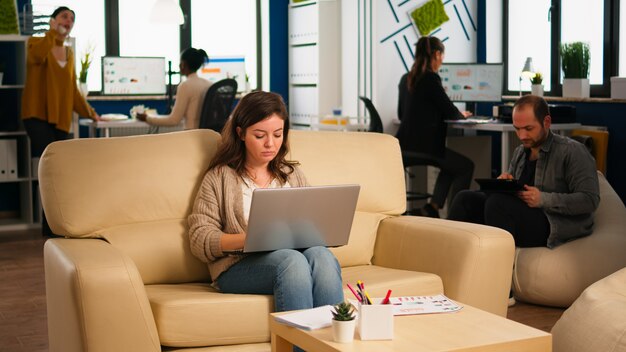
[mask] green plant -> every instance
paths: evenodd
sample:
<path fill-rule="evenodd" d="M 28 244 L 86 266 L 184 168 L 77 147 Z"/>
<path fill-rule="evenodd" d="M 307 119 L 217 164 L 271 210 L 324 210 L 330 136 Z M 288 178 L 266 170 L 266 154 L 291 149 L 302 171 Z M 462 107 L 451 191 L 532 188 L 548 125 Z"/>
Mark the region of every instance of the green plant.
<path fill-rule="evenodd" d="M 84 83 L 86 83 L 87 79 L 88 70 L 91 64 L 93 57 L 92 57 L 94 49 L 93 45 L 88 45 L 86 49 L 84 54 L 82 56 L 80 61 L 81 65 L 81 69 L 79 75 L 79 82 Z"/>
<path fill-rule="evenodd" d="M 561 44 L 560 48 L 561 62 L 564 78 L 588 78 L 590 58 L 590 51 L 588 43 L 578 42 L 574 42 L 572 43 L 565 43 Z"/>
<path fill-rule="evenodd" d="M 347 302 L 348 301 L 343 301 L 333 306 L 332 314 L 334 320 L 341 321 L 350 321 L 355 319 L 354 308 L 351 303 Z"/>
<path fill-rule="evenodd" d="M 531 84 L 538 85 L 542 84 L 543 78 L 542 74 L 538 72 L 536 72 L 534 76 L 531 79 L 530 77 Z"/>

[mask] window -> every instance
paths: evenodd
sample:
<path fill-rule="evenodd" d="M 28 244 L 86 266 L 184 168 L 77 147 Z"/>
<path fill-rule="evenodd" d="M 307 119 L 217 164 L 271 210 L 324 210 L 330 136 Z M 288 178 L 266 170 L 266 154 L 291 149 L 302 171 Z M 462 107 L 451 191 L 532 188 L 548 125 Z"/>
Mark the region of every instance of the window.
<path fill-rule="evenodd" d="M 618 62 L 623 55 L 618 55 L 626 46 L 626 39 L 617 32 L 619 17 L 612 14 L 619 8 L 620 0 L 596 0 L 584 2 L 557 0 L 528 0 L 524 1 L 506 0 L 504 5 L 505 27 L 505 37 L 504 54 L 507 67 L 506 86 L 509 94 L 517 94 L 520 88 L 519 75 L 527 57 L 532 57 L 535 71 L 541 72 L 544 77 L 544 89 L 554 95 L 561 95 L 562 72 L 560 63 L 559 50 L 561 44 L 581 41 L 589 44 L 591 60 L 589 76 L 592 96 L 608 96 L 610 91 L 610 76 L 617 74 Z M 528 80 L 522 80 L 521 90 L 528 91 L 530 87 Z M 623 39 L 624 45 L 619 45 L 618 37 Z M 622 5 L 620 13 L 626 15 L 626 12 Z"/>
<path fill-rule="evenodd" d="M 144 56 L 165 57 L 167 61 L 172 61 L 172 71 L 178 71 L 178 66 L 181 52 L 180 41 L 179 25 L 171 24 L 159 24 L 150 22 L 150 13 L 155 1 L 153 0 L 135 0 L 133 1 L 119 1 L 119 33 L 124 33 L 119 38 L 119 52 L 120 56 Z M 173 76 L 173 83 L 179 83 L 179 76 Z"/>
<path fill-rule="evenodd" d="M 245 67 L 250 79 L 250 88 L 257 88 L 257 41 L 256 0 L 191 0 L 191 41 L 193 47 L 204 49 L 209 56 L 245 56 Z"/>
<path fill-rule="evenodd" d="M 528 0 L 524 1 L 509 1 L 509 14 L 515 14 L 515 16 L 508 16 L 508 86 L 508 91 L 530 90 L 530 83 L 528 79 L 519 79 L 527 57 L 532 57 L 535 72 L 541 72 L 544 77 L 550 77 L 551 73 L 550 30 L 550 24 L 548 20 L 548 12 L 550 8 L 550 0 Z M 551 91 L 551 86 L 547 78 L 544 84 L 544 91 Z M 530 17 L 533 21 L 529 22 Z"/>
<path fill-rule="evenodd" d="M 603 84 L 603 59 L 604 49 L 603 45 L 604 37 L 603 33 L 604 29 L 604 2 L 598 0 L 587 2 L 588 6 L 581 6 L 581 3 L 569 1 L 561 1 L 561 43 L 569 43 L 579 41 L 588 43 L 590 47 L 590 65 L 589 74 L 590 84 Z"/>
<path fill-rule="evenodd" d="M 105 55 L 105 44 L 104 7 L 104 0 L 92 0 L 88 1 L 74 0 L 64 0 L 62 4 L 72 9 L 75 13 L 75 24 L 70 36 L 75 37 L 75 49 L 77 77 L 80 70 L 80 60 L 84 55 L 88 48 L 93 48 L 93 60 L 88 72 L 87 83 L 90 90 L 101 90 L 101 63 L 100 57 Z M 32 0 L 31 2 L 34 14 L 50 16 L 54 10 L 60 6 L 58 1 L 44 0 Z"/>

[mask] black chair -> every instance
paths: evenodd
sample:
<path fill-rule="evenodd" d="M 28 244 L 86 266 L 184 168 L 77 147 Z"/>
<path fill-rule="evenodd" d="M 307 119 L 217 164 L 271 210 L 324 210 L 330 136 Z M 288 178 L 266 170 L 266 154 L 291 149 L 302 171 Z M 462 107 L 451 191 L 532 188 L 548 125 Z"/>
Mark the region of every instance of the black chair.
<path fill-rule="evenodd" d="M 370 122 L 368 130 L 370 132 L 383 133 L 383 126 L 381 118 L 373 104 L 369 98 L 363 96 L 359 96 L 360 100 L 364 103 L 367 110 L 370 116 Z"/>
<path fill-rule="evenodd" d="M 228 78 L 219 81 L 210 86 L 205 95 L 200 116 L 199 128 L 210 129 L 221 132 L 230 115 L 237 90 L 237 80 Z"/>
<path fill-rule="evenodd" d="M 422 166 L 437 166 L 437 163 L 435 159 L 425 154 L 421 153 L 402 151 L 403 166 L 404 166 L 406 175 L 410 178 L 414 178 L 416 176 L 408 171 L 408 167 L 421 165 Z M 363 96 L 359 96 L 360 100 L 364 103 L 370 117 L 370 123 L 368 131 L 371 132 L 383 133 L 383 125 L 379 114 L 370 99 Z M 406 199 L 408 202 L 428 199 L 433 196 L 431 194 L 424 192 L 418 192 L 407 190 L 406 195 Z M 407 210 L 406 214 L 416 214 L 416 209 Z"/>

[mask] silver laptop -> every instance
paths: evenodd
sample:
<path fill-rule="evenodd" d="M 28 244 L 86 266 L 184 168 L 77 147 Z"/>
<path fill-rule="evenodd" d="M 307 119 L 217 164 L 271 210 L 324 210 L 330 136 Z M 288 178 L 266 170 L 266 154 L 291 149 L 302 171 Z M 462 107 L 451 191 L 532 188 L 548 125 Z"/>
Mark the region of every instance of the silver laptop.
<path fill-rule="evenodd" d="M 248 224 L 248 229 L 244 246 L 244 252 L 272 251 L 279 249 L 302 249 L 317 246 L 335 247 L 344 245 L 348 242 L 360 189 L 360 185 L 335 185 L 331 186 L 297 187 L 291 188 L 255 189 L 253 193 Z"/>

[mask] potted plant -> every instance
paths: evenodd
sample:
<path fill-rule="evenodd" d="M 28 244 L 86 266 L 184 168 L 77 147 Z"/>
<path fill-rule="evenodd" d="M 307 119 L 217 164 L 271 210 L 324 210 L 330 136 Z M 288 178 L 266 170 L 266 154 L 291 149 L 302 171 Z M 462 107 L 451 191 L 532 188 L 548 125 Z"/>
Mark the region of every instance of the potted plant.
<path fill-rule="evenodd" d="M 543 78 L 542 74 L 540 72 L 536 72 L 533 77 L 530 78 L 531 84 L 531 94 L 539 96 L 543 96 L 544 91 L 543 90 L 543 83 L 542 85 Z"/>
<path fill-rule="evenodd" d="M 355 319 L 354 308 L 351 303 L 344 301 L 333 306 L 332 311 L 333 318 L 332 321 L 332 326 L 333 338 L 335 342 L 344 343 L 353 341 L 355 328 Z"/>
<path fill-rule="evenodd" d="M 590 94 L 589 81 L 588 77 L 589 73 L 590 55 L 589 44 L 581 42 L 575 42 L 571 43 L 565 43 L 560 46 L 561 63 L 563 74 L 563 97 L 589 98 Z"/>
<path fill-rule="evenodd" d="M 79 80 L 79 87 L 82 95 L 86 97 L 88 95 L 87 76 L 89 68 L 93 59 L 92 55 L 94 49 L 92 45 L 88 45 L 85 51 L 80 60 L 81 67 L 78 80 Z"/>

